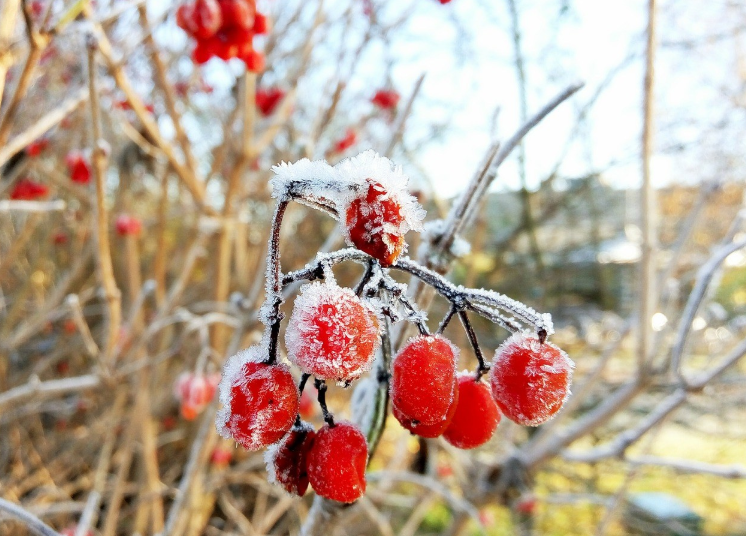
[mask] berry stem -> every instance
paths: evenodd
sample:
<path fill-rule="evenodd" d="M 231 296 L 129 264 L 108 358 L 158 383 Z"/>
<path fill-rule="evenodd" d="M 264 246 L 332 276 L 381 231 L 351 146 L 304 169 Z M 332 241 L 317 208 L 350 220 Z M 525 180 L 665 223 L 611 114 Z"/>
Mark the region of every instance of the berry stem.
<path fill-rule="evenodd" d="M 308 379 L 311 375 L 307 373 L 303 373 L 301 377 L 298 388 L 299 394 L 299 398 L 303 392 Z M 300 428 L 301 422 L 301 417 L 300 412 L 296 415 L 295 426 Z"/>
<path fill-rule="evenodd" d="M 275 364 L 277 360 L 277 345 L 281 323 L 283 316 L 279 309 L 282 302 L 282 279 L 279 250 L 280 232 L 283 217 L 290 200 L 283 199 L 278 204 L 273 216 L 271 234 L 268 246 L 266 279 L 267 283 L 267 295 L 262 309 L 266 311 L 261 320 L 269 327 L 269 339 L 267 364 Z"/>
<path fill-rule="evenodd" d="M 455 314 L 457 313 L 458 309 L 452 304 L 448 312 L 443 319 L 440 324 L 435 334 L 442 334 L 448 325 Z"/>
<path fill-rule="evenodd" d="M 366 286 L 373 276 L 375 272 L 378 261 L 371 258 L 367 264 L 366 270 L 362 278 L 356 287 L 355 292 L 358 297 L 361 297 L 364 291 Z"/>
<path fill-rule="evenodd" d="M 455 285 L 439 274 L 422 266 L 409 258 L 401 258 L 388 268 L 406 272 L 432 287 L 459 310 L 467 310 L 472 311 L 513 333 L 520 332 L 523 328 L 519 321 L 538 330 L 543 329 L 549 334 L 551 330 L 551 317 L 540 314 L 520 302 L 493 291 L 465 288 Z M 330 253 L 317 255 L 316 259 L 303 269 L 285 274 L 281 282 L 284 286 L 299 280 L 312 280 L 318 272 L 320 263 L 336 264 L 346 261 L 365 263 L 369 262 L 370 256 L 354 248 L 348 248 Z M 506 315 L 514 315 L 514 319 Z"/>
<path fill-rule="evenodd" d="M 479 345 L 477 337 L 475 332 L 466 312 L 462 310 L 458 310 L 459 319 L 460 319 L 465 329 L 479 364 L 476 374 L 477 381 L 490 370 L 490 366 L 486 364 L 483 354 Z"/>
<path fill-rule="evenodd" d="M 325 381 L 317 378 L 315 380 L 315 386 L 318 392 L 318 402 L 321 407 L 324 421 L 325 421 L 331 429 L 335 426 L 333 415 L 329 411 L 326 402 L 326 396 L 327 386 Z"/>

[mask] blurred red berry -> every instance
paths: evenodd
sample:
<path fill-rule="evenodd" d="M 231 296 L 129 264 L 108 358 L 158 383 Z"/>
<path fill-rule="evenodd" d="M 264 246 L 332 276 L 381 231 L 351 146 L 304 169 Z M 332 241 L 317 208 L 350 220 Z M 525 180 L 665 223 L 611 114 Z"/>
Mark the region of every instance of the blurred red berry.
<path fill-rule="evenodd" d="M 219 0 L 220 8 L 222 14 L 223 26 L 224 29 L 233 28 L 242 28 L 246 30 L 251 30 L 254 25 L 255 9 L 253 1 L 243 0 Z"/>
<path fill-rule="evenodd" d="M 269 20 L 267 16 L 263 14 L 257 12 L 254 19 L 253 32 L 257 35 L 263 35 L 269 33 Z"/>
<path fill-rule="evenodd" d="M 77 332 L 77 325 L 73 319 L 69 318 L 63 322 L 63 332 L 68 335 L 71 335 Z"/>
<path fill-rule="evenodd" d="M 120 214 L 116 219 L 115 225 L 116 231 L 120 236 L 125 236 L 130 235 L 134 236 L 139 235 L 142 230 L 142 222 L 136 217 L 125 214 Z"/>
<path fill-rule="evenodd" d="M 52 237 L 52 240 L 55 245 L 63 245 L 67 243 L 69 239 L 69 236 L 64 232 L 59 231 L 55 233 L 54 233 Z"/>
<path fill-rule="evenodd" d="M 65 159 L 71 181 L 80 184 L 86 184 L 90 182 L 91 176 L 91 171 L 89 163 L 81 151 L 73 151 L 68 153 Z"/>
<path fill-rule="evenodd" d="M 305 372 L 313 375 L 317 378 L 341 381 L 355 380 L 370 368 L 378 346 L 379 323 L 374 310 L 350 289 L 331 284 L 315 282 L 304 286 L 296 299 L 291 317 L 287 326 L 285 338 L 289 360 Z"/>
<path fill-rule="evenodd" d="M 248 70 L 252 72 L 257 73 L 264 71 L 265 67 L 265 59 L 263 54 L 255 50 L 251 50 L 241 58 L 245 63 Z"/>
<path fill-rule="evenodd" d="M 530 426 L 537 426 L 551 419 L 561 408 L 570 393 L 570 385 L 574 364 L 564 352 L 554 345 L 547 342 L 541 343 L 537 336 L 517 332 L 507 340 L 497 349 L 490 373 L 490 377 L 493 397 L 505 416 L 519 424 Z"/>
<path fill-rule="evenodd" d="M 481 380 L 477 381 L 473 373 L 467 372 L 458 375 L 457 379 L 458 387 L 458 400 L 455 412 L 449 425 L 443 433 L 443 437 L 451 444 L 462 449 L 469 449 L 478 447 L 488 441 L 492 436 L 500 421 L 500 413 L 497 406 L 492 397 L 489 386 Z"/>
<path fill-rule="evenodd" d="M 33 158 L 38 156 L 47 148 L 49 144 L 49 140 L 45 138 L 41 138 L 27 145 L 25 152 L 27 156 Z"/>
<path fill-rule="evenodd" d="M 537 503 L 536 497 L 533 494 L 529 493 L 523 495 L 516 500 L 513 506 L 514 510 L 519 513 L 526 515 L 529 515 L 534 513 L 536 509 Z"/>
<path fill-rule="evenodd" d="M 64 375 L 68 373 L 70 368 L 69 363 L 69 361 L 65 359 L 66 360 L 61 360 L 57 362 L 56 367 L 57 372 L 61 375 Z"/>
<path fill-rule="evenodd" d="M 41 17 L 44 11 L 44 3 L 40 0 L 33 0 L 29 5 L 32 17 L 37 18 Z"/>
<path fill-rule="evenodd" d="M 216 0 L 195 0 L 193 6 L 191 15 L 193 19 L 195 30 L 192 35 L 198 39 L 205 39 L 214 35 L 220 28 L 223 22 L 222 14 L 220 6 Z"/>
<path fill-rule="evenodd" d="M 376 106 L 385 110 L 395 109 L 400 99 L 400 95 L 394 90 L 384 90 L 382 89 L 377 91 L 371 101 Z"/>
<path fill-rule="evenodd" d="M 344 137 L 334 143 L 333 148 L 333 153 L 341 153 L 352 147 L 357 141 L 357 135 L 354 129 L 348 129 Z"/>
<path fill-rule="evenodd" d="M 221 468 L 228 466 L 232 460 L 233 456 L 233 450 L 222 446 L 216 446 L 211 455 L 211 461 L 212 465 L 216 467 Z"/>
<path fill-rule="evenodd" d="M 342 421 L 332 425 L 326 424 L 317 433 L 308 457 L 308 474 L 310 483 L 317 494 L 328 499 L 345 503 L 352 503 L 364 495 L 366 487 L 365 472 L 367 463 L 368 449 L 365 437 L 359 429 L 351 423 Z"/>
<path fill-rule="evenodd" d="M 272 114 L 285 95 L 285 93 L 282 89 L 275 87 L 271 88 L 257 90 L 255 98 L 257 108 L 258 108 L 263 116 L 268 116 Z"/>
<path fill-rule="evenodd" d="M 45 185 L 26 178 L 17 181 L 10 193 L 10 199 L 15 200 L 22 200 L 33 201 L 45 197 L 49 192 L 49 188 Z"/>
<path fill-rule="evenodd" d="M 210 402 L 214 398 L 219 380 L 219 375 L 212 375 L 208 376 L 201 374 L 197 374 L 190 372 L 184 372 L 177 379 L 174 385 L 174 395 L 181 403 L 181 412 L 183 417 L 188 420 L 193 420 Z"/>

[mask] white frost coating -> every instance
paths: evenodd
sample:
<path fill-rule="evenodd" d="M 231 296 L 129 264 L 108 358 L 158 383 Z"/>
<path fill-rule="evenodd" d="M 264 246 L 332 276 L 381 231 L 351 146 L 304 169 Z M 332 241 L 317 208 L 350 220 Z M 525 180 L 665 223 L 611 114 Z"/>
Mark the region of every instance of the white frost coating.
<path fill-rule="evenodd" d="M 523 425 L 537 426 L 552 419 L 558 412 L 556 408 L 557 400 L 561 400 L 560 408 L 571 395 L 570 386 L 575 365 L 566 353 L 548 341 L 541 345 L 536 336 L 528 332 L 519 332 L 514 334 L 497 348 L 492 364 L 491 387 L 495 400 L 503 402 L 515 409 L 515 417 L 507 416 Z M 532 355 L 525 365 L 525 377 L 532 379 L 524 384 L 530 388 L 531 401 L 542 400 L 544 407 L 531 418 L 523 414 L 523 401 L 520 397 L 514 398 L 511 390 L 506 389 L 506 383 L 503 379 L 502 371 L 515 368 L 515 352 L 527 349 Z M 561 389 L 553 390 L 549 383 L 550 376 L 567 373 L 567 380 Z M 558 351 L 560 357 L 556 361 L 554 351 Z M 509 372 L 505 378 L 513 376 Z M 547 350 L 552 350 L 551 356 Z"/>
<path fill-rule="evenodd" d="M 445 220 L 441 219 L 437 219 L 428 222 L 424 225 L 423 236 L 424 241 L 432 243 L 436 242 L 443 234 L 445 230 Z M 459 235 L 456 235 L 454 238 L 450 248 L 451 255 L 458 258 L 468 255 L 471 251 L 471 244 Z"/>
<path fill-rule="evenodd" d="M 380 323 L 374 308 L 368 303 L 358 298 L 352 290 L 327 282 L 315 282 L 303 286 L 295 301 L 293 311 L 284 337 L 289 360 L 305 372 L 312 374 L 317 378 L 338 381 L 353 380 L 369 370 L 379 344 Z M 369 314 L 361 316 L 361 308 Z"/>
<path fill-rule="evenodd" d="M 227 426 L 231 412 L 232 387 L 243 381 L 242 370 L 245 364 L 250 362 L 259 363 L 267 359 L 268 355 L 267 344 L 261 343 L 243 350 L 232 356 L 224 363 L 222 377 L 218 386 L 219 400 L 223 407 L 218 410 L 216 417 L 216 427 L 219 434 L 226 439 L 233 438 Z"/>
<path fill-rule="evenodd" d="M 272 197 L 282 200 L 287 199 L 291 186 L 296 183 L 308 182 L 320 198 L 323 191 L 327 189 L 328 185 L 336 183 L 343 180 L 338 171 L 324 160 L 312 161 L 306 157 L 294 163 L 283 162 L 272 167 L 272 171 L 277 175 L 270 182 L 272 189 Z"/>
<path fill-rule="evenodd" d="M 343 214 L 352 200 L 356 198 L 365 185 L 367 179 L 373 179 L 385 188 L 388 196 L 395 197 L 401 207 L 404 221 L 399 232 L 404 235 L 408 230 L 421 231 L 425 212 L 414 197 L 407 192 L 408 179 L 400 166 L 396 166 L 387 158 L 381 156 L 371 149 L 354 157 L 348 158 L 333 166 L 322 160 L 314 161 L 303 159 L 291 164 L 283 162 L 271 168 L 276 176 L 271 182 L 273 197 L 281 200 L 289 197 L 291 190 L 313 199 L 322 199 L 327 202 L 332 202 L 339 214 Z"/>
<path fill-rule="evenodd" d="M 409 230 L 422 231 L 422 221 L 426 214 L 425 210 L 421 207 L 415 198 L 408 193 L 407 187 L 409 178 L 402 172 L 401 166 L 396 166 L 387 158 L 381 156 L 371 149 L 356 156 L 343 160 L 334 167 L 345 180 L 350 180 L 358 184 L 363 185 L 368 177 L 380 183 L 386 190 L 388 195 L 396 198 L 401 207 L 406 229 L 402 229 L 403 233 Z M 348 203 L 352 200 L 352 195 L 346 199 Z M 346 208 L 346 204 L 342 208 Z"/>

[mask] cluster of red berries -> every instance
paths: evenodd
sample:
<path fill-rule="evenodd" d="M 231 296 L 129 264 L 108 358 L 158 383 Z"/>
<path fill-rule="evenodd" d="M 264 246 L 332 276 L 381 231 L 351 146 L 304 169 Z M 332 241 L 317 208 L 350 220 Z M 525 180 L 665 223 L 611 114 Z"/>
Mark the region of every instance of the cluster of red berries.
<path fill-rule="evenodd" d="M 255 35 L 267 34 L 269 25 L 267 17 L 257 12 L 254 0 L 194 0 L 179 7 L 176 13 L 177 24 L 198 42 L 191 56 L 196 63 L 203 64 L 214 56 L 226 61 L 232 58 L 238 58 L 246 64 L 247 69 L 253 72 L 261 72 L 264 68 L 264 56 L 254 49 L 253 39 Z"/>
<path fill-rule="evenodd" d="M 281 296 L 269 294 L 261 315 L 268 328 L 263 342 L 228 359 L 219 387 L 221 406 L 216 421 L 219 432 L 249 450 L 269 449 L 265 458 L 270 478 L 292 494 L 303 495 L 310 485 L 321 497 L 345 503 L 354 502 L 365 493 L 365 473 L 369 452 L 365 434 L 353 423 L 335 420 L 326 407 L 326 380 L 347 386 L 371 368 L 379 345 L 386 304 L 368 299 L 364 284 L 359 293 L 337 285 L 326 269 L 324 281 L 304 284 L 296 298 L 284 337 L 288 360 L 303 373 L 299 388 L 288 365 L 277 362 Z M 503 415 L 520 424 L 536 426 L 556 415 L 568 395 L 573 364 L 561 350 L 544 340 L 546 334 L 516 333 L 497 349 L 491 368 L 485 365 L 480 355 L 479 371 L 457 373 L 458 349 L 441 334 L 430 335 L 425 333 L 408 341 L 393 359 L 390 374 L 379 375 L 378 381 L 388 381 L 393 416 L 409 431 L 426 438 L 442 437 L 457 448 L 470 449 L 485 444 L 493 435 Z M 306 176 L 347 177 L 349 191 L 334 201 L 349 242 L 378 261 L 380 267 L 392 266 L 405 248 L 404 235 L 407 229 L 419 226 L 420 213 L 415 201 L 402 189 L 406 179 L 385 160 L 373 154 L 364 154 L 329 169 L 326 163 L 299 162 L 295 169 L 280 166 L 275 172 L 288 180 L 304 181 Z M 309 377 L 314 376 L 325 424 L 317 431 L 301 417 L 303 392 Z M 307 194 L 321 199 L 326 192 L 323 179 L 318 190 Z M 489 383 L 480 379 L 489 368 Z M 276 251 L 277 244 L 272 240 L 269 250 Z M 280 270 L 268 270 L 268 277 Z M 268 284 L 268 293 L 277 286 Z"/>
<path fill-rule="evenodd" d="M 432 438 L 441 436 L 457 448 L 470 449 L 482 445 L 491 438 L 501 419 L 501 413 L 519 424 L 535 426 L 547 421 L 557 413 L 568 396 L 573 364 L 565 353 L 550 343 L 541 343 L 537 336 L 517 333 L 497 349 L 490 373 L 491 387 L 482 381 L 479 375 L 467 372 L 456 373 L 458 351 L 448 340 L 439 335 L 423 335 L 410 340 L 401 350 L 394 361 L 390 388 L 393 413 L 402 426 L 421 437 Z"/>
<path fill-rule="evenodd" d="M 219 374 L 206 375 L 192 372 L 184 372 L 177 379 L 174 385 L 174 395 L 180 403 L 180 411 L 183 418 L 187 420 L 194 420 L 214 398 L 220 378 Z"/>

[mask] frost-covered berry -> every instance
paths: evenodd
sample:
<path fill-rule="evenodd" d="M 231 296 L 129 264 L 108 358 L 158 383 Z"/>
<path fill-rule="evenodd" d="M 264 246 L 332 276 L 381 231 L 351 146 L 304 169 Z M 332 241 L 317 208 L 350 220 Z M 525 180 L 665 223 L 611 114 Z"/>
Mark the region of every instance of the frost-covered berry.
<path fill-rule="evenodd" d="M 480 380 L 476 380 L 475 375 L 469 372 L 464 372 L 457 375 L 458 391 L 458 401 L 453 418 L 442 436 L 451 444 L 462 449 L 469 449 L 477 447 L 488 441 L 492 436 L 500 421 L 501 416 L 497 406 L 491 395 L 489 386 Z"/>
<path fill-rule="evenodd" d="M 304 372 L 314 375 L 318 379 L 345 381 L 354 380 L 370 368 L 379 342 L 379 323 L 373 308 L 361 299 L 351 290 L 332 283 L 317 283 L 304 286 L 296 299 L 293 311 L 286 330 L 285 339 L 289 359 Z"/>
<path fill-rule="evenodd" d="M 310 483 L 317 494 L 328 499 L 350 504 L 362 497 L 366 489 L 365 470 L 367 462 L 368 450 L 366 439 L 360 430 L 352 423 L 341 421 L 332 426 L 327 424 L 318 431 L 312 447 L 308 455 L 308 474 Z"/>
<path fill-rule="evenodd" d="M 496 350 L 490 374 L 492 393 L 495 400 L 505 416 L 519 424 L 530 426 L 537 426 L 552 418 L 560 409 L 570 394 L 570 385 L 574 364 L 565 353 L 553 344 L 546 342 L 542 344 L 536 336 L 524 333 L 515 333 Z"/>
<path fill-rule="evenodd" d="M 308 487 L 309 479 L 307 470 L 308 454 L 314 443 L 316 434 L 311 425 L 304 422 L 293 426 L 283 439 L 268 449 L 265 458 L 270 482 L 277 483 L 289 493 L 300 496 L 304 495 Z"/>
<path fill-rule="evenodd" d="M 218 411 L 216 422 L 219 433 L 226 439 L 232 438 L 248 450 L 259 450 L 281 439 L 293 425 L 299 409 L 299 393 L 288 367 L 282 364 L 267 364 L 262 361 L 268 356 L 265 346 L 253 346 L 229 359 L 224 368 L 223 375 L 219 388 L 220 400 L 224 407 Z"/>
<path fill-rule="evenodd" d="M 429 426 L 438 424 L 446 418 L 453 399 L 456 386 L 456 365 L 458 357 L 458 350 L 450 341 L 439 335 L 421 335 L 409 340 L 396 356 L 393 362 L 390 389 L 392 404 L 401 418 L 396 417 L 407 429 L 414 430 L 421 424 Z"/>
<path fill-rule="evenodd" d="M 345 219 L 348 237 L 355 247 L 377 259 L 385 267 L 394 263 L 404 249 L 405 216 L 401 204 L 397 198 L 389 193 L 382 184 L 372 179 L 367 179 L 361 195 L 352 200 L 347 208 Z"/>
<path fill-rule="evenodd" d="M 405 416 L 398 410 L 396 406 L 392 406 L 392 413 L 402 426 L 414 434 L 424 438 L 435 438 L 441 436 L 448 427 L 457 409 L 459 390 L 454 388 L 452 401 L 449 407 L 446 416 L 443 420 L 431 425 L 415 422 Z"/>

